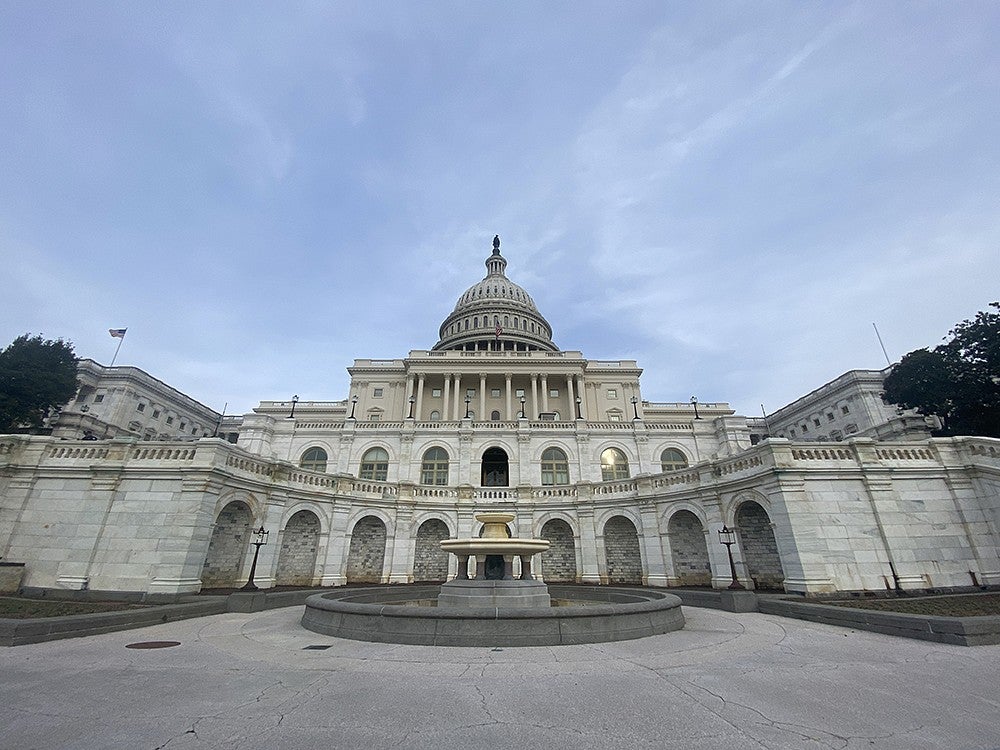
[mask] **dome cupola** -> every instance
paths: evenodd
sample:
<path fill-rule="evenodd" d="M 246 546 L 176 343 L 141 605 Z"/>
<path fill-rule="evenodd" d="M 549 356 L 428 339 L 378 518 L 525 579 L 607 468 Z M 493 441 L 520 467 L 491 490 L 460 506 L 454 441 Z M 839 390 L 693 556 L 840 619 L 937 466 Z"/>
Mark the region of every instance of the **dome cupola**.
<path fill-rule="evenodd" d="M 507 278 L 505 274 L 507 262 L 500 252 L 500 238 L 495 236 L 492 253 L 486 260 L 487 275 L 460 296 L 453 311 L 440 327 L 439 340 L 433 350 L 506 351 L 559 351 L 551 338 L 551 327 L 538 311 L 530 295 L 521 287 Z"/>

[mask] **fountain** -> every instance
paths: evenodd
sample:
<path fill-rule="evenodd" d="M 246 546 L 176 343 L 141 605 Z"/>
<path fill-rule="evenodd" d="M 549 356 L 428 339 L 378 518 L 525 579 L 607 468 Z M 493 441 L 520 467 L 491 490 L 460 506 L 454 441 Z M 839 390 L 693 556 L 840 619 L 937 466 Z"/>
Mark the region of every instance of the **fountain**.
<path fill-rule="evenodd" d="M 547 540 L 509 537 L 507 524 L 516 517 L 510 512 L 484 512 L 475 516 L 484 525 L 482 537 L 443 540 L 440 547 L 458 558 L 458 577 L 441 585 L 409 585 L 342 589 L 308 597 L 301 624 L 307 629 L 328 635 L 366 641 L 427 645 L 470 646 L 534 646 L 591 643 L 633 639 L 677 630 L 685 626 L 679 598 L 663 591 L 641 587 L 549 585 L 532 577 L 531 557 L 550 548 Z M 469 558 L 475 558 L 475 578 L 468 577 Z M 514 558 L 520 559 L 520 576 L 514 577 Z"/>

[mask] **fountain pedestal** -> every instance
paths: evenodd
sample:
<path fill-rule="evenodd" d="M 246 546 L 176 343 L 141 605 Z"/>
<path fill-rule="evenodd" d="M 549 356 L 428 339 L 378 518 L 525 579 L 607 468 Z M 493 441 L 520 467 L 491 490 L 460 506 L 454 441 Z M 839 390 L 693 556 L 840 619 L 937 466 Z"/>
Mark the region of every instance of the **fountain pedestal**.
<path fill-rule="evenodd" d="M 531 557 L 550 548 L 548 540 L 509 538 L 506 524 L 514 520 L 514 513 L 478 513 L 475 518 L 484 524 L 483 537 L 470 539 L 451 539 L 440 542 L 442 549 L 458 556 L 458 578 L 442 585 L 438 600 L 438 607 L 451 608 L 484 609 L 499 607 L 531 608 L 552 606 L 547 586 L 543 582 L 534 580 L 531 574 Z M 475 556 L 476 564 L 476 578 L 468 578 L 468 559 Z M 513 561 L 516 556 L 521 559 L 521 575 L 516 580 L 513 575 Z"/>

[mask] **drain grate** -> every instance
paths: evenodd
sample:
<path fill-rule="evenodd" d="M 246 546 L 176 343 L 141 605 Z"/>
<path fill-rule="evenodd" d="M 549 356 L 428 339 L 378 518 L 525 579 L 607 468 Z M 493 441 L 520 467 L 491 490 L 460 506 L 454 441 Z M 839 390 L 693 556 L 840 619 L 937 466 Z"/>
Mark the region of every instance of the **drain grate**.
<path fill-rule="evenodd" d="M 333 644 L 328 644 L 326 645 L 310 645 L 303 648 L 302 650 L 325 650 L 331 648 Z"/>
<path fill-rule="evenodd" d="M 125 647 L 131 649 L 155 649 L 175 647 L 180 645 L 180 642 L 174 641 L 148 641 L 144 642 L 137 642 L 125 645 Z"/>

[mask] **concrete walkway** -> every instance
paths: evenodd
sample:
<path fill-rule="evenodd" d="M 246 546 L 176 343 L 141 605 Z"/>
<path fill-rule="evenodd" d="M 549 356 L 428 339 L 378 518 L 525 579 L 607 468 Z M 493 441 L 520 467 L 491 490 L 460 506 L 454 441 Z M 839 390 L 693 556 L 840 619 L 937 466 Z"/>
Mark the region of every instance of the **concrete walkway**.
<path fill-rule="evenodd" d="M 301 606 L 252 614 L 225 614 L 135 630 L 0 650 L 0 746 L 6 750 L 55 749 L 333 748 L 492 748 L 676 748 L 686 750 L 714 748 L 824 748 L 988 750 L 1000 748 L 1000 645 L 971 648 L 926 643 L 756 614 L 735 614 L 685 607 L 686 630 L 618 644 L 503 649 L 394 646 L 337 640 L 300 629 Z M 151 640 L 180 640 L 181 646 L 157 650 L 126 650 L 125 644 Z M 331 645 L 327 650 L 302 650 L 309 645 Z"/>

